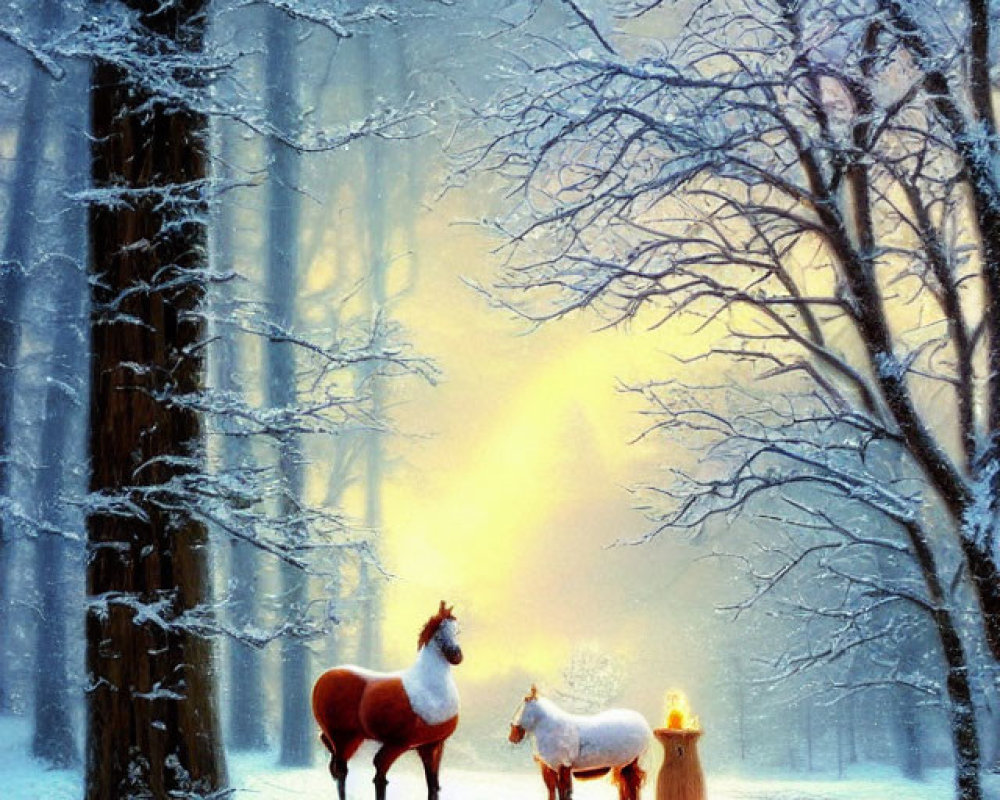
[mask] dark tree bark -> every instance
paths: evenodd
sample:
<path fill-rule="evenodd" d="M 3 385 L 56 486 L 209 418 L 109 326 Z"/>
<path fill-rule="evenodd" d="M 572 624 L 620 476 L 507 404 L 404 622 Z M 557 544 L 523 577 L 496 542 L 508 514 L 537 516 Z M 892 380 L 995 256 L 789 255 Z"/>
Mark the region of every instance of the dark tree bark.
<path fill-rule="evenodd" d="M 9 496 L 13 463 L 12 454 L 12 418 L 17 369 L 22 334 L 21 313 L 27 286 L 27 271 L 37 224 L 37 194 L 50 106 L 51 78 L 35 67 L 29 77 L 14 158 L 15 168 L 9 192 L 11 198 L 0 253 L 0 501 Z M 12 532 L 4 514 L 0 512 L 0 633 L 10 631 L 10 600 L 8 595 Z M 3 634 L 0 638 L 0 713 L 11 711 L 9 657 L 6 648 L 11 638 Z M 54 0 L 44 0 L 40 8 L 39 29 L 46 31 L 52 30 L 58 21 L 59 3 Z"/>
<path fill-rule="evenodd" d="M 910 7 L 898 0 L 882 0 L 881 4 L 904 46 L 911 52 L 918 67 L 923 71 L 923 83 L 930 104 L 953 141 L 954 148 L 966 169 L 971 206 L 980 241 L 982 283 L 985 294 L 983 327 L 987 337 L 988 378 L 987 447 L 969 466 L 971 480 L 990 485 L 989 509 L 991 522 L 981 521 L 970 524 L 969 513 L 976 501 L 969 491 L 955 485 L 954 480 L 942 479 L 941 458 L 924 459 L 919 451 L 913 451 L 954 520 L 982 615 L 987 645 L 995 661 L 1000 661 L 1000 565 L 993 547 L 982 546 L 981 541 L 995 542 L 1000 533 L 995 525 L 1000 505 L 1000 472 L 995 471 L 1000 458 L 1000 207 L 995 200 L 998 188 L 994 165 L 997 153 L 996 118 L 993 105 L 990 77 L 989 43 L 991 24 L 987 2 L 972 0 L 967 4 L 970 15 L 968 73 L 968 87 L 957 87 L 926 39 Z M 972 120 L 964 112 L 966 88 L 971 102 Z M 974 529 L 984 524 L 991 527 L 985 532 Z"/>
<path fill-rule="evenodd" d="M 297 396 L 294 346 L 278 339 L 293 327 L 298 286 L 300 215 L 299 183 L 300 153 L 272 136 L 268 141 L 267 151 L 270 167 L 267 218 L 267 261 L 266 292 L 276 336 L 266 346 L 266 399 L 271 408 L 294 408 Z M 280 764 L 287 766 L 301 766 L 311 763 L 314 738 L 309 691 L 309 650 L 302 640 L 288 636 L 281 641 L 281 727 Z M 267 28 L 266 91 L 272 126 L 288 136 L 298 129 L 300 113 L 296 90 L 296 42 L 294 26 L 275 18 Z M 285 433 L 279 443 L 278 464 L 281 486 L 279 513 L 288 530 L 289 547 L 303 546 L 307 535 L 300 521 L 303 484 L 301 443 L 295 433 Z M 304 612 L 308 601 L 308 579 L 301 569 L 283 562 L 279 567 L 283 610 L 294 615 Z"/>
<path fill-rule="evenodd" d="M 84 333 L 87 287 L 83 267 L 86 257 L 86 214 L 74 200 L 58 214 L 65 258 L 52 266 L 53 273 L 43 277 L 54 285 L 54 331 L 49 380 L 46 385 L 38 467 L 35 478 L 35 499 L 40 525 L 35 548 L 35 582 L 40 594 L 41 623 L 36 627 L 34 733 L 32 746 L 34 755 L 59 768 L 76 764 L 78 755 L 71 710 L 74 697 L 71 688 L 66 622 L 71 616 L 67 595 L 67 565 L 75 548 L 62 532 L 67 520 L 61 507 L 68 476 L 72 468 L 73 439 L 84 421 L 78 398 L 85 389 L 86 350 Z M 86 83 L 82 75 L 75 71 L 66 76 L 60 95 L 65 103 L 63 115 L 62 171 L 69 191 L 78 192 L 87 187 L 88 149 L 85 114 L 71 114 Z"/>
<path fill-rule="evenodd" d="M 267 746 L 261 652 L 245 642 L 230 640 L 228 648 L 228 745 L 236 750 L 257 750 Z M 230 618 L 235 627 L 242 630 L 257 625 L 257 599 L 260 589 L 258 550 L 248 542 L 232 536 L 229 551 Z M 238 332 L 226 322 L 236 310 L 232 295 L 233 281 L 223 281 L 216 290 L 216 308 L 220 328 L 216 351 L 216 388 L 230 396 L 237 397 L 241 390 L 236 377 L 239 367 Z M 234 229 L 236 224 L 232 190 L 222 198 L 216 223 L 215 251 L 220 273 L 225 274 L 235 271 Z M 250 442 L 246 437 L 233 435 L 224 418 L 221 423 L 222 470 L 238 470 L 252 461 Z M 232 178 L 230 165 L 236 157 L 233 130 L 224 122 L 219 128 L 219 177 L 225 186 Z"/>
<path fill-rule="evenodd" d="M 921 571 L 927 592 L 928 603 L 924 611 L 930 616 L 940 644 L 946 667 L 946 679 L 945 690 L 948 702 L 949 724 L 956 771 L 956 789 L 958 800 L 982 800 L 981 771 L 981 750 L 975 710 L 968 657 L 956 623 L 949 609 L 948 602 L 933 552 L 923 530 L 916 524 L 903 526 L 912 546 L 912 551 Z"/>
<path fill-rule="evenodd" d="M 94 203 L 89 218 L 93 283 L 90 415 L 91 492 L 124 500 L 113 509 L 95 504 L 88 516 L 87 668 L 89 676 L 85 798 L 91 800 L 125 797 L 175 797 L 212 795 L 224 788 L 226 777 L 214 692 L 210 643 L 185 623 L 184 615 L 209 603 L 207 532 L 178 493 L 204 470 L 201 418 L 181 398 L 202 389 L 204 322 L 201 310 L 206 262 L 205 199 L 207 119 L 192 108 L 162 104 L 122 68 L 98 60 L 91 76 L 92 173 L 95 189 L 132 191 L 128 203 Z M 142 36 L 149 38 L 151 55 L 170 48 L 194 55 L 202 49 L 208 0 L 129 0 Z M 200 92 L 199 75 L 193 70 L 174 76 Z"/>

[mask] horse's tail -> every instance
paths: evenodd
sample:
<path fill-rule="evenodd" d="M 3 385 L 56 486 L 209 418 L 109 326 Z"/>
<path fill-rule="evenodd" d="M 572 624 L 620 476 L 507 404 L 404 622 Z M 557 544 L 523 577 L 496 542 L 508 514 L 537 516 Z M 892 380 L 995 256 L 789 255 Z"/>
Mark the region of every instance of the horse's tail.
<path fill-rule="evenodd" d="M 646 773 L 639 765 L 638 758 L 628 764 L 614 769 L 612 780 L 618 788 L 620 800 L 637 800 L 640 789 L 645 781 Z"/>

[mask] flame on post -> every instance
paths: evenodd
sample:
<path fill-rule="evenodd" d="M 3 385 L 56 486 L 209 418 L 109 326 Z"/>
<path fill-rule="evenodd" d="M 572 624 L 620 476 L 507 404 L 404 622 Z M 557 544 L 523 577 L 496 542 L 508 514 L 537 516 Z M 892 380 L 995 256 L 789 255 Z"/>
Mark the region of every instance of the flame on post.
<path fill-rule="evenodd" d="M 671 690 L 666 693 L 666 726 L 668 730 L 689 731 L 700 731 L 700 720 L 692 714 L 690 704 L 686 695 L 681 690 Z"/>

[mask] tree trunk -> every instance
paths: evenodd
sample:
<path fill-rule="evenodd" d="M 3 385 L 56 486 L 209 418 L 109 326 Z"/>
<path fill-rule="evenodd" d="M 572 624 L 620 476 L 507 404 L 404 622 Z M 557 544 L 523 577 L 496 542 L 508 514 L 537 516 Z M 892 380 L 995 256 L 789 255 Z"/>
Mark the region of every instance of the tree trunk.
<path fill-rule="evenodd" d="M 382 530 L 382 488 L 384 465 L 382 434 L 377 429 L 365 433 L 364 456 L 365 469 L 364 484 L 364 525 L 375 539 L 369 559 L 362 560 L 359 585 L 360 597 L 360 625 L 359 660 L 365 666 L 378 670 L 382 660 L 381 625 L 382 607 L 379 574 L 370 558 L 378 558 L 378 539 Z M 369 319 L 377 326 L 374 344 L 376 350 L 380 348 L 386 302 L 387 242 L 386 230 L 389 207 L 383 161 L 384 157 L 382 142 L 372 139 L 366 142 L 366 159 L 365 212 L 363 216 L 367 229 L 367 298 Z M 375 97 L 378 78 L 376 71 L 376 42 L 368 40 L 363 47 L 363 86 L 366 110 L 371 114 L 375 109 Z M 371 415 L 374 420 L 380 420 L 384 413 L 383 385 L 371 366 L 365 368 L 364 381 L 371 398 Z"/>
<path fill-rule="evenodd" d="M 812 703 L 806 700 L 803 711 L 803 721 L 806 750 L 806 767 L 808 772 L 812 772 L 815 770 L 814 763 L 813 710 Z"/>
<path fill-rule="evenodd" d="M 82 271 L 86 256 L 86 221 L 84 212 L 75 204 L 60 210 L 65 252 L 71 262 L 52 265 L 56 272 L 55 327 L 50 378 L 46 386 L 38 468 L 35 478 L 35 498 L 40 526 L 35 549 L 35 581 L 40 593 L 42 622 L 36 627 L 34 755 L 59 768 L 76 764 L 78 757 L 71 712 L 72 696 L 68 658 L 66 622 L 70 617 L 66 593 L 66 566 L 72 547 L 60 530 L 67 520 L 60 506 L 74 450 L 71 440 L 76 424 L 83 424 L 83 414 L 76 409 L 85 384 L 86 349 L 83 338 L 87 284 Z M 68 119 L 63 122 L 63 171 L 69 191 L 80 191 L 87 187 L 86 165 L 88 158 L 85 114 L 68 115 L 85 84 L 81 75 L 66 76 L 63 98 Z"/>
<path fill-rule="evenodd" d="M 184 488 L 204 470 L 201 418 L 182 399 L 202 389 L 204 321 L 201 311 L 206 263 L 205 199 L 207 120 L 200 113 L 178 105 L 161 104 L 124 69 L 98 60 L 91 77 L 92 173 L 95 189 L 134 191 L 128 203 L 107 202 L 90 206 L 90 232 L 93 285 L 90 420 L 91 493 L 108 498 L 90 508 L 88 519 L 87 667 L 89 671 L 86 800 L 126 797 L 191 797 L 220 793 L 226 780 L 213 683 L 211 646 L 183 618 L 194 609 L 204 614 L 209 598 L 207 535 L 204 525 L 191 514 Z M 130 0 L 142 36 L 151 38 L 150 53 L 167 47 L 196 55 L 203 46 L 207 0 L 181 0 L 166 4 Z M 196 92 L 202 89 L 196 69 L 174 74 Z"/>
<path fill-rule="evenodd" d="M 278 335 L 293 328 L 298 285 L 298 245 L 300 212 L 299 185 L 299 153 L 273 137 L 268 140 L 269 184 L 266 291 L 271 307 L 271 321 Z M 281 731 L 280 764 L 287 766 L 301 766 L 310 764 L 314 739 L 309 691 L 309 652 L 305 643 L 293 636 L 281 640 Z M 298 129 L 300 112 L 296 95 L 296 48 L 295 29 L 285 20 L 273 18 L 267 30 L 267 96 L 273 128 L 289 136 Z M 300 503 L 303 489 L 301 444 L 296 433 L 283 434 L 279 442 L 278 466 L 281 485 L 280 515 L 288 532 L 288 545 L 293 548 L 304 546 L 307 532 L 302 528 Z M 271 340 L 266 347 L 266 397 L 270 408 L 294 408 L 297 397 L 295 355 L 292 344 Z M 300 569 L 283 562 L 279 566 L 283 610 L 292 615 L 304 613 L 308 602 L 308 579 Z"/>
<path fill-rule="evenodd" d="M 900 696 L 896 705 L 897 713 L 897 739 L 901 757 L 901 769 L 904 776 L 911 780 L 922 780 L 924 776 L 922 752 L 923 748 L 921 730 L 917 716 L 916 708 L 907 692 L 899 692 Z"/>
<path fill-rule="evenodd" d="M 900 758 L 901 771 L 906 778 L 913 780 L 922 780 L 924 776 L 923 772 L 924 728 L 920 723 L 918 711 L 913 693 L 904 687 L 900 687 L 893 693 L 893 702 L 896 712 L 896 737 Z M 900 645 L 900 657 L 903 664 L 916 664 L 931 644 L 922 637 L 909 636 Z M 905 625 L 905 621 L 897 616 L 901 625 Z"/>
<path fill-rule="evenodd" d="M 856 703 L 853 695 L 845 699 L 846 707 L 846 718 L 845 735 L 846 763 L 850 765 L 858 763 L 857 738 Z"/>
<path fill-rule="evenodd" d="M 965 657 L 958 637 L 949 635 L 946 656 L 948 664 L 947 691 L 950 703 L 949 712 L 955 761 L 957 797 L 961 800 L 982 800 L 980 750 L 978 731 L 976 725 L 975 711 Z"/>
<path fill-rule="evenodd" d="M 911 7 L 900 0 L 885 0 L 880 4 L 922 73 L 926 97 L 949 134 L 966 171 L 973 218 L 979 235 L 984 296 L 984 326 L 988 367 L 987 445 L 972 469 L 970 485 L 988 484 L 987 514 L 974 513 L 978 500 L 966 491 L 955 491 L 950 482 L 938 480 L 917 452 L 913 453 L 952 516 L 976 594 L 987 644 L 995 662 L 1000 662 L 1000 564 L 993 546 L 999 538 L 995 520 L 1000 509 L 1000 377 L 1000 212 L 995 199 L 997 185 L 994 160 L 996 123 L 990 84 L 989 42 L 990 38 L 989 5 L 983 0 L 974 0 L 968 5 L 971 16 L 968 67 L 974 122 L 966 117 L 964 92 L 958 89 L 925 38 Z M 984 158 L 983 141 L 988 149 Z"/>
<path fill-rule="evenodd" d="M 972 534 L 966 534 L 961 537 L 970 575 L 976 591 L 976 595 L 983 622 L 986 642 L 994 661 L 1000 662 L 1000 569 L 992 555 L 970 541 Z M 1000 486 L 996 486 L 991 490 L 996 504 L 1000 504 Z M 989 540 L 994 541 L 1000 538 L 1000 533 L 995 525 Z M 998 453 L 996 457 L 1000 460 L 1000 445 L 998 445 Z M 996 348 L 1000 352 L 1000 342 Z"/>
<path fill-rule="evenodd" d="M 9 204 L 0 259 L 0 504 L 9 498 L 13 466 L 12 433 L 13 402 L 22 332 L 20 319 L 27 285 L 27 273 L 37 222 L 37 193 L 50 105 L 51 79 L 37 67 L 31 71 L 27 86 L 23 114 L 14 155 L 14 171 L 9 192 Z M 13 533 L 0 505 L 0 714 L 11 711 L 9 645 L 10 617 L 9 578 Z M 43 0 L 39 16 L 39 29 L 51 31 L 57 22 L 59 3 L 54 0 Z"/>
<path fill-rule="evenodd" d="M 981 751 L 969 671 L 969 662 L 957 627 L 947 604 L 948 600 L 939 576 L 936 560 L 923 531 L 917 522 L 904 526 L 925 584 L 929 601 L 928 612 L 931 616 L 947 668 L 946 689 L 952 746 L 955 763 L 957 797 L 961 800 L 982 800 L 981 775 Z"/>
<path fill-rule="evenodd" d="M 261 652 L 256 647 L 232 639 L 228 646 L 228 720 L 227 743 L 235 750 L 257 750 L 267 746 Z M 258 549 L 246 541 L 232 536 L 229 551 L 229 613 L 232 624 L 240 631 L 257 625 L 257 600 L 260 590 Z M 235 376 L 239 368 L 238 333 L 233 326 L 226 324 L 236 310 L 231 294 L 233 281 L 224 281 L 216 288 L 216 306 L 219 328 L 216 349 L 215 381 L 218 390 L 236 398 L 241 390 Z M 236 224 L 232 188 L 222 197 L 215 227 L 215 253 L 220 273 L 226 274 L 235 270 L 234 228 Z M 220 422 L 222 471 L 227 472 L 242 468 L 252 460 L 249 441 L 245 437 L 232 435 L 231 428 L 224 419 Z M 219 131 L 219 179 L 226 186 L 232 178 L 230 166 L 236 157 L 233 131 L 228 123 L 221 123 Z"/>
<path fill-rule="evenodd" d="M 68 394 L 81 386 L 79 367 L 85 358 L 78 331 L 82 297 L 87 289 L 84 281 L 74 274 L 62 276 L 56 307 L 60 317 L 53 354 L 54 370 L 47 387 L 39 466 L 36 477 L 36 497 L 41 525 L 35 548 L 35 581 L 40 594 L 41 619 L 36 629 L 35 680 L 35 718 L 33 754 L 57 767 L 67 767 L 77 762 L 76 744 L 71 714 L 71 684 L 68 671 L 66 621 L 70 617 L 66 595 L 66 566 L 71 546 L 61 529 L 65 517 L 60 510 L 71 427 L 76 416 L 75 399 Z"/>
<path fill-rule="evenodd" d="M 741 657 L 737 656 L 734 661 L 734 667 L 737 713 L 738 752 L 741 764 L 745 764 L 747 756 L 747 683 Z"/>

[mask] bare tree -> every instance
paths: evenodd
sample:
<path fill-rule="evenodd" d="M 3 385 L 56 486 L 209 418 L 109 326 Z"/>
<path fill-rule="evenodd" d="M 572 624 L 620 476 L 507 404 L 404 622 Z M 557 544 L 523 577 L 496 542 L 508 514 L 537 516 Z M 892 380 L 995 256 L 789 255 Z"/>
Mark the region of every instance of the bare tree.
<path fill-rule="evenodd" d="M 556 690 L 560 698 L 566 701 L 573 710 L 582 713 L 594 713 L 604 709 L 620 695 L 625 677 L 625 668 L 618 658 L 594 646 L 583 645 L 574 648 L 568 663 L 562 672 L 562 686 Z"/>
<path fill-rule="evenodd" d="M 903 549 L 921 577 L 918 587 L 875 578 L 872 591 L 915 606 L 936 633 L 943 657 L 960 796 L 979 797 L 979 749 L 969 672 L 974 666 L 957 620 L 964 609 L 951 587 L 967 578 L 986 641 L 995 659 L 1000 656 L 996 514 L 1000 485 L 997 449 L 1000 336 L 996 322 L 998 214 L 989 17 L 986 4 L 799 0 L 710 0 L 697 4 L 676 36 L 661 40 L 612 33 L 574 4 L 562 4 L 581 25 L 576 38 L 553 41 L 551 61 L 536 64 L 525 88 L 512 89 L 479 115 L 491 136 L 468 151 L 469 166 L 496 171 L 515 184 L 517 202 L 497 223 L 510 242 L 509 259 L 492 298 L 538 324 L 587 307 L 614 324 L 635 320 L 700 337 L 705 346 L 691 366 L 763 384 L 757 395 L 704 384 L 696 392 L 667 380 L 644 388 L 659 431 L 703 445 L 713 466 L 678 472 L 672 487 L 654 486 L 656 530 L 696 528 L 714 516 L 748 510 L 759 497 L 794 500 L 801 487 L 819 488 L 828 496 L 793 522 L 839 528 L 838 535 L 869 540 L 869 530 L 834 518 L 824 509 L 845 499 L 865 506 L 877 526 L 889 525 L 898 535 L 868 545 Z M 629 31 L 642 31 L 640 17 L 659 22 L 674 4 L 641 1 L 617 5 Z M 905 462 L 906 480 L 890 481 L 866 459 L 872 448 L 884 447 Z M 943 565 L 958 550 L 964 571 L 956 577 Z M 848 582 L 873 580 L 857 572 Z"/>

